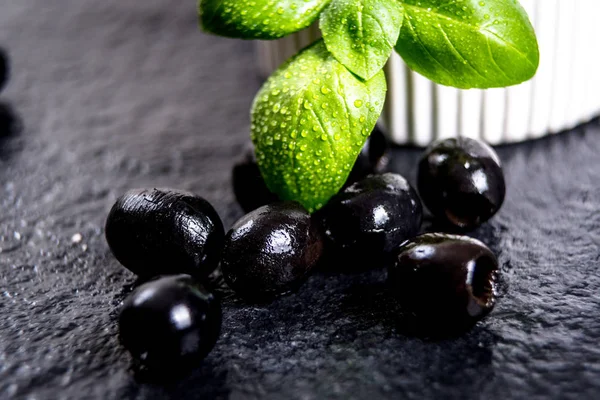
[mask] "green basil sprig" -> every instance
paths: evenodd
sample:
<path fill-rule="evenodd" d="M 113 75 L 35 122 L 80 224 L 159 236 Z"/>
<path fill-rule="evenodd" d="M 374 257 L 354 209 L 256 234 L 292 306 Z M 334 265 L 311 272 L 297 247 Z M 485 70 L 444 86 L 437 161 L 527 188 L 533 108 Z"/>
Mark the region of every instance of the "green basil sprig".
<path fill-rule="evenodd" d="M 394 48 L 410 68 L 437 83 L 460 88 L 488 88 L 514 85 L 532 78 L 539 65 L 539 51 L 535 33 L 524 10 L 517 0 L 199 0 L 200 23 L 204 30 L 219 35 L 247 39 L 276 39 L 305 28 L 319 18 L 324 39 L 303 50 L 280 67 L 267 81 L 256 96 L 252 109 L 252 139 L 255 144 L 259 165 L 268 187 L 283 199 L 298 201 L 311 211 L 320 208 L 343 185 L 361 148 L 382 110 L 386 87 L 382 69 Z"/>

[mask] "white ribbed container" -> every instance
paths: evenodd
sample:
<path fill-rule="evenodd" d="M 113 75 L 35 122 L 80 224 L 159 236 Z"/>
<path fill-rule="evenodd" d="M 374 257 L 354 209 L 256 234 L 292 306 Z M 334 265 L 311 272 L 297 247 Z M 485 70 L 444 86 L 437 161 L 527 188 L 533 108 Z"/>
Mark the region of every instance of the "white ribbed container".
<path fill-rule="evenodd" d="M 534 79 L 519 85 L 504 89 L 462 90 L 435 84 L 409 69 L 395 52 L 385 67 L 388 83 L 388 92 L 384 112 L 379 122 L 392 141 L 398 144 L 413 144 L 424 146 L 438 138 L 464 136 L 482 139 L 492 144 L 516 142 L 558 132 L 585 122 L 600 114 L 600 21 L 600 0 L 520 0 L 535 28 L 540 48 L 540 66 Z M 258 42 L 258 61 L 261 74 L 266 77 L 284 61 L 320 36 L 317 23 L 307 29 L 280 40 Z"/>

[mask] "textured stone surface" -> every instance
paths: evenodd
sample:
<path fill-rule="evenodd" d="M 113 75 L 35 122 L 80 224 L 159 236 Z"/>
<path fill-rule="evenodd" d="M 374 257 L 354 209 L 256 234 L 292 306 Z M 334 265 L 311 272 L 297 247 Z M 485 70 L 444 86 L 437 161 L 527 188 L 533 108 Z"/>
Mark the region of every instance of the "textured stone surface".
<path fill-rule="evenodd" d="M 12 80 L 0 97 L 0 122 L 9 108 L 22 118 L 23 132 L 0 137 L 0 398 L 64 399 L 93 398 L 302 398 L 596 398 L 600 397 L 600 125 L 597 121 L 580 130 L 539 141 L 500 149 L 507 177 L 508 199 L 497 217 L 473 233 L 498 253 L 504 274 L 501 300 L 491 316 L 463 338 L 432 342 L 404 336 L 383 290 L 384 271 L 359 274 L 317 273 L 296 293 L 266 306 L 249 306 L 228 296 L 224 301 L 224 332 L 214 351 L 190 377 L 167 385 L 134 377 L 130 369 L 130 356 L 118 345 L 116 319 L 118 307 L 135 278 L 113 259 L 103 238 L 103 221 L 115 198 L 128 188 L 144 186 L 173 186 L 198 192 L 214 204 L 228 228 L 241 214 L 229 184 L 230 169 L 248 140 L 248 109 L 259 84 L 253 70 L 252 44 L 207 36 L 197 31 L 194 1 L 0 0 L 0 45 L 10 48 L 13 67 Z M 418 150 L 396 150 L 392 168 L 406 174 L 413 182 Z"/>

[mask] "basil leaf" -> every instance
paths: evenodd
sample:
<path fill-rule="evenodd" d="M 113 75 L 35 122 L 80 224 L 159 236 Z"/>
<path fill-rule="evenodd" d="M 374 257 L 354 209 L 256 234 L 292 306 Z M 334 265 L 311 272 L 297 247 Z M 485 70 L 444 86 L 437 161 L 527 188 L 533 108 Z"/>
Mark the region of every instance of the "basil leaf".
<path fill-rule="evenodd" d="M 386 84 L 382 70 L 368 81 L 361 80 L 351 73 L 328 52 L 321 39 L 289 60 L 271 76 L 256 95 L 252 109 L 252 139 L 255 145 L 259 167 L 269 189 L 285 200 L 296 200 L 310 211 L 320 208 L 342 187 L 363 145 L 380 115 L 385 98 Z"/>
<path fill-rule="evenodd" d="M 246 39 L 276 39 L 308 27 L 317 17 L 330 0 L 252 0 L 248 1 L 234 0 L 198 0 L 198 8 L 200 23 L 203 30 L 222 36 Z"/>
<path fill-rule="evenodd" d="M 535 33 L 526 13 L 516 0 L 403 0 L 404 20 L 396 49 L 411 69 L 440 84 L 463 88 L 485 88 L 509 86 L 523 82 L 534 76 L 539 64 L 539 52 Z"/>
<path fill-rule="evenodd" d="M 364 79 L 369 79 L 382 69 L 394 48 L 402 25 L 402 8 L 398 0 L 333 0 L 321 14 L 320 19 L 320 26 L 327 49 L 334 55 L 336 59 L 352 72 Z"/>

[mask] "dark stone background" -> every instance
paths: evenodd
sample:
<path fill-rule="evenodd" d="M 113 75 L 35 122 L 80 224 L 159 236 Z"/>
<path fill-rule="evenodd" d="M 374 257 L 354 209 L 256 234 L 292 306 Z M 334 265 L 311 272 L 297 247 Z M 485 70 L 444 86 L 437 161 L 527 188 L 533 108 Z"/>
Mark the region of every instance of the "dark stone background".
<path fill-rule="evenodd" d="M 212 201 L 228 227 L 241 215 L 229 185 L 230 168 L 248 139 L 248 108 L 259 85 L 253 65 L 252 43 L 206 36 L 197 30 L 194 1 L 0 0 L 0 45 L 7 47 L 12 55 L 13 75 L 9 86 L 0 96 L 0 114 L 14 111 L 24 129 L 0 136 L 0 398 L 60 399 L 65 398 L 197 398 L 206 397 L 307 399 L 320 398 L 600 398 L 600 124 L 596 121 L 580 129 L 535 142 L 500 148 L 508 182 L 508 198 L 498 217 L 474 233 L 498 254 L 504 275 L 501 300 L 490 318 L 459 339 L 430 342 L 404 336 L 394 322 L 394 311 L 382 293 L 383 270 L 360 274 L 317 273 L 298 293 L 265 306 L 249 306 L 232 299 L 225 299 L 223 334 L 213 352 L 189 378 L 167 385 L 136 380 L 130 370 L 130 357 L 118 344 L 115 319 L 118 307 L 134 277 L 115 262 L 103 238 L 103 220 L 116 197 L 131 186 L 170 186 L 192 190 Z M 414 179 L 416 150 L 395 150 L 394 169 Z"/>

